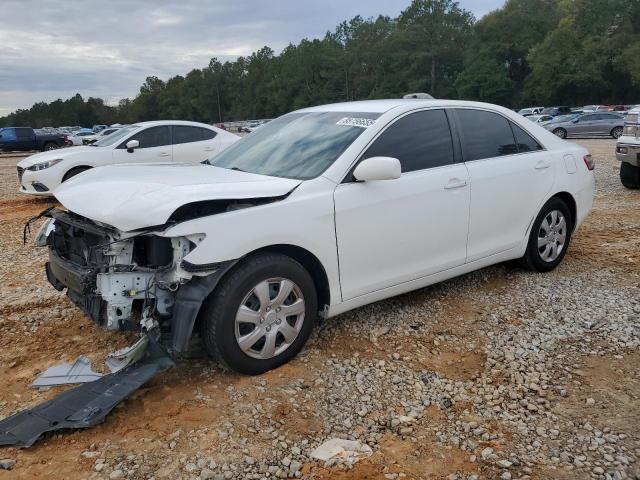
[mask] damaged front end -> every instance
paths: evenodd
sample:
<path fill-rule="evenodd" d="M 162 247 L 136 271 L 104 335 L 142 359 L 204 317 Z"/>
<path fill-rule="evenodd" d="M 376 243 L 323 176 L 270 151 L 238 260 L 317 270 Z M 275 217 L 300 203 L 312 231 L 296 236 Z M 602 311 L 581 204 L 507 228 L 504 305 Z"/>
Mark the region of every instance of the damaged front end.
<path fill-rule="evenodd" d="M 67 211 L 52 209 L 45 213 L 49 219 L 41 229 L 35 242 L 40 246 L 48 246 L 50 260 L 45 264 L 48 281 L 59 291 L 66 289 L 67 296 L 100 326 L 108 330 L 135 330 L 158 333 L 162 343 L 173 356 L 187 349 L 197 314 L 204 299 L 215 287 L 221 277 L 236 262 L 232 261 L 196 267 L 183 260 L 204 238 L 204 234 L 173 238 L 163 237 L 161 229 L 150 228 L 141 231 L 123 232 Z"/>

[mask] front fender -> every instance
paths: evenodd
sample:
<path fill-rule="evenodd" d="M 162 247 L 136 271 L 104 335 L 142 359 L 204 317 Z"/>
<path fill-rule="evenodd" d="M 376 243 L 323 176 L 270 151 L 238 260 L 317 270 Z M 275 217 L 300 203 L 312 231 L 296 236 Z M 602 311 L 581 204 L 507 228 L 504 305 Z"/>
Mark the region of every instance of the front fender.
<path fill-rule="evenodd" d="M 333 194 L 335 184 L 329 180 L 320 177 L 312 181 L 304 182 L 288 197 L 280 201 L 199 218 L 181 223 L 164 231 L 163 236 L 174 237 L 205 233 L 205 239 L 183 259 L 193 265 L 202 265 L 218 263 L 241 258 L 257 250 L 274 245 L 290 245 L 306 249 L 319 260 L 325 269 L 330 285 L 332 299 L 340 299 L 337 252 L 335 234 Z"/>

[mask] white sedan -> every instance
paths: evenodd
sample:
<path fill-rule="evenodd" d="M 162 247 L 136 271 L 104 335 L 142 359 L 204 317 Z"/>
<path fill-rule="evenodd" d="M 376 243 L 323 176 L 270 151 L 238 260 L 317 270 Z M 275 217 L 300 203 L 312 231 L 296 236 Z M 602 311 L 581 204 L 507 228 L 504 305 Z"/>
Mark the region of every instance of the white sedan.
<path fill-rule="evenodd" d="M 50 248 L 46 278 L 103 327 L 115 330 L 140 323 L 147 329 L 161 328 L 166 348 L 175 355 L 186 350 L 194 325 L 199 327 L 206 349 L 218 360 L 241 373 L 256 374 L 279 366 L 301 350 L 319 316 L 331 317 L 354 308 L 438 282 L 500 262 L 519 258 L 527 268 L 542 272 L 553 270 L 565 257 L 572 235 L 591 210 L 594 191 L 593 161 L 585 148 L 561 139 L 512 111 L 491 104 L 441 100 L 378 100 L 312 107 L 285 115 L 256 130 L 203 166 L 113 166 L 87 173 L 62 185 L 55 193 L 66 210 L 47 211 L 52 220 L 42 228 L 37 244 Z"/>
<path fill-rule="evenodd" d="M 121 128 L 89 146 L 39 153 L 18 162 L 17 169 L 20 192 L 35 195 L 50 196 L 59 185 L 75 175 L 95 167 L 124 163 L 186 163 L 197 164 L 209 159 L 240 139 L 238 136 L 212 126 L 200 123 L 183 121 L 154 121 L 138 123 Z"/>

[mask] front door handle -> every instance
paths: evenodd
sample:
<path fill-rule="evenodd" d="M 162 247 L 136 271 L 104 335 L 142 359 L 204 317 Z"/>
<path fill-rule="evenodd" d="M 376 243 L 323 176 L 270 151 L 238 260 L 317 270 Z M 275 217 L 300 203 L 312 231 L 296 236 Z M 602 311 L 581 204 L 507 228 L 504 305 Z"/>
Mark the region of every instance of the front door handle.
<path fill-rule="evenodd" d="M 211 151 L 213 151 L 216 149 L 213 147 L 207 147 L 203 150 L 209 152 Z"/>
<path fill-rule="evenodd" d="M 461 188 L 466 186 L 468 181 L 455 178 L 449 181 L 444 187 L 444 189 L 449 190 Z"/>
<path fill-rule="evenodd" d="M 163 152 L 159 154 L 159 157 L 166 157 L 170 156 L 170 154 L 166 152 Z"/>
<path fill-rule="evenodd" d="M 539 160 L 535 166 L 536 171 L 537 170 L 541 170 L 549 168 L 551 165 L 548 161 Z"/>

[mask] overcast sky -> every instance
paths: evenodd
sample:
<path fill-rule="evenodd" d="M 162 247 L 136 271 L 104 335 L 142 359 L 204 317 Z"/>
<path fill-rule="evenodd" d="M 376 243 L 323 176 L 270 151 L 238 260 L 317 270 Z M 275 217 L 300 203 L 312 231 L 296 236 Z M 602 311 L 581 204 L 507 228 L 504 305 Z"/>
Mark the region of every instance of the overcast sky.
<path fill-rule="evenodd" d="M 157 0 L 110 0 L 104 1 L 74 0 L 2 0 L 0 27 L 0 117 L 18 108 L 27 108 L 37 101 L 51 101 L 57 98 L 65 99 L 77 93 L 104 98 L 109 103 L 116 103 L 121 98 L 134 96 L 147 76 L 155 75 L 165 80 L 171 76 L 206 66 L 212 56 L 224 60 L 250 54 L 266 44 L 278 52 L 289 43 L 297 43 L 304 38 L 322 37 L 327 30 L 333 30 L 337 24 L 358 14 L 367 17 L 383 14 L 395 17 L 410 4 L 410 0 L 178 0 L 172 2 Z M 505 0 L 460 0 L 460 5 L 474 13 L 477 18 L 503 4 Z"/>

